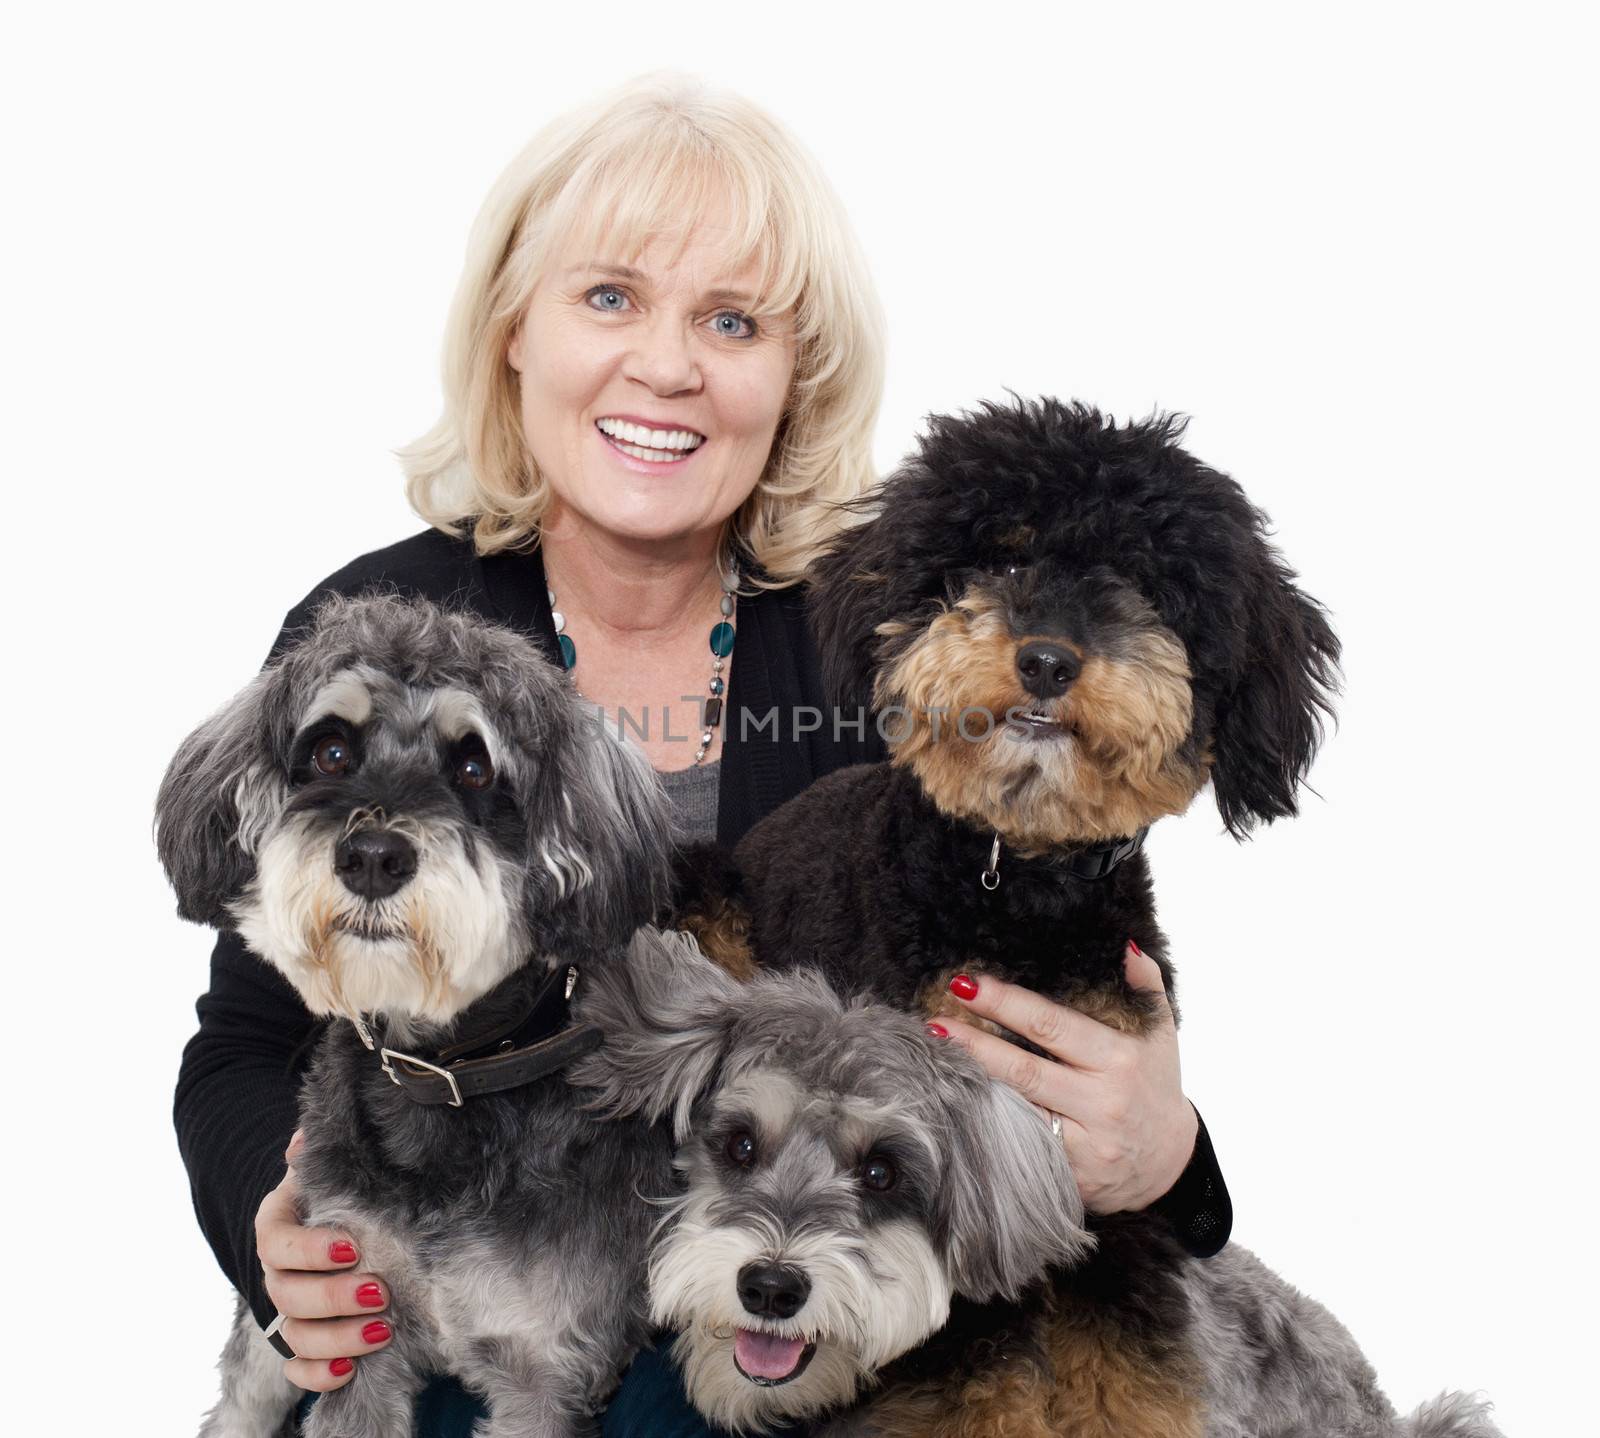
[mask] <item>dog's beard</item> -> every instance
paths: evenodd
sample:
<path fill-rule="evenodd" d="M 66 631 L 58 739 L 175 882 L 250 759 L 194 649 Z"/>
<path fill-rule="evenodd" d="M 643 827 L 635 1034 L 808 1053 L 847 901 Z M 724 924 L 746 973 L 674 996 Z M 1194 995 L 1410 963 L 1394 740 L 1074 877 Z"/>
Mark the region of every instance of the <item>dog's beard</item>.
<path fill-rule="evenodd" d="M 272 830 L 259 849 L 257 874 L 232 909 L 245 943 L 284 973 L 313 1013 L 351 1018 L 379 1011 L 391 1017 L 444 1023 L 510 973 L 526 956 L 527 939 L 518 915 L 520 874 L 483 843 L 469 859 L 460 830 L 452 825 L 404 825 L 420 859 L 414 877 L 392 896 L 371 902 L 349 891 L 333 870 L 332 855 L 336 838 L 325 821 L 309 815 L 290 815 Z"/>
<path fill-rule="evenodd" d="M 1123 635 L 1121 658 L 1089 656 L 1067 695 L 1046 702 L 1032 698 L 1019 687 L 1015 666 L 1017 638 L 993 597 L 975 592 L 936 618 L 878 679 L 874 701 L 887 715 L 899 710 L 904 717 L 889 729 L 893 761 L 909 767 L 928 796 L 942 811 L 993 829 L 1023 850 L 1124 837 L 1163 816 L 1183 813 L 1207 779 L 1207 766 L 1184 757 L 1184 747 L 1193 716 L 1187 660 L 1180 643 L 1162 628 L 1138 628 Z M 1030 723 L 1030 714 L 1049 722 Z"/>
<path fill-rule="evenodd" d="M 821 1230 L 786 1235 L 765 1224 L 715 1225 L 707 1219 L 707 1198 L 691 1193 L 676 1223 L 655 1250 L 650 1269 L 651 1316 L 657 1324 L 683 1330 L 674 1349 L 692 1402 L 707 1418 L 735 1432 L 760 1432 L 782 1421 L 807 1418 L 848 1404 L 874 1380 L 877 1370 L 936 1331 L 947 1319 L 953 1289 L 925 1230 L 911 1220 L 884 1224 L 857 1235 Z M 737 1296 L 737 1274 L 756 1260 L 782 1263 L 803 1270 L 812 1284 L 806 1302 L 793 1319 L 758 1318 L 745 1311 Z M 800 1371 L 787 1380 L 755 1382 L 738 1367 L 739 1330 L 814 1344 Z"/>

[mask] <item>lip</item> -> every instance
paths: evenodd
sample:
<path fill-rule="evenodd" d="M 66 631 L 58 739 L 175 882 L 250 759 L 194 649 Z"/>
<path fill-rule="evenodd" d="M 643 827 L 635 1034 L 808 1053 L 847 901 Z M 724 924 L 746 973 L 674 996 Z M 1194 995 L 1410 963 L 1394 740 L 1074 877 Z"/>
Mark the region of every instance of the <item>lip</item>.
<path fill-rule="evenodd" d="M 678 459 L 662 461 L 640 460 L 620 449 L 597 425 L 591 426 L 592 433 L 614 459 L 633 472 L 644 474 L 668 474 L 677 472 L 689 464 L 710 445 L 710 440 L 703 440 L 701 444 Z M 603 418 L 629 419 L 629 417 L 608 415 Z M 687 428 L 684 426 L 658 426 L 654 428 Z M 644 423 L 644 421 L 630 420 L 629 422 Z"/>

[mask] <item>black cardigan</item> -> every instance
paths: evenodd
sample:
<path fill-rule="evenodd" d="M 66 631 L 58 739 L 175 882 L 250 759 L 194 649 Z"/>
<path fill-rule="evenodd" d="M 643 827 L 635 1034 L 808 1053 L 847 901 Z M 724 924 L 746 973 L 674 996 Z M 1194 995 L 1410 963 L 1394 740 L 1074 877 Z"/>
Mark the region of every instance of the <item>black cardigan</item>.
<path fill-rule="evenodd" d="M 264 1325 L 274 1316 L 255 1251 L 254 1219 L 261 1200 L 283 1177 L 283 1150 L 296 1124 L 296 1092 L 319 1027 L 285 979 L 249 951 L 235 933 L 220 934 L 212 956 L 210 989 L 197 1003 L 200 1028 L 184 1049 L 173 1114 L 198 1218 L 223 1270 Z M 758 820 L 827 772 L 885 756 L 871 724 L 811 727 L 809 711 L 827 711 L 818 657 L 805 620 L 801 591 L 792 588 L 739 596 L 735 618 L 738 662 L 731 667 L 719 789 L 718 839 L 730 848 Z M 331 593 L 354 594 L 377 587 L 478 613 L 528 635 L 559 663 L 541 557 L 537 551 L 477 556 L 470 543 L 431 530 L 359 558 L 323 582 L 289 613 L 270 657 L 290 645 L 320 600 Z M 1231 1225 L 1226 1192 L 1202 1124 L 1194 1158 L 1176 1186 L 1159 1204 L 1192 1251 L 1204 1254 L 1220 1249 Z M 742 732 L 741 714 L 752 715 L 749 733 Z"/>

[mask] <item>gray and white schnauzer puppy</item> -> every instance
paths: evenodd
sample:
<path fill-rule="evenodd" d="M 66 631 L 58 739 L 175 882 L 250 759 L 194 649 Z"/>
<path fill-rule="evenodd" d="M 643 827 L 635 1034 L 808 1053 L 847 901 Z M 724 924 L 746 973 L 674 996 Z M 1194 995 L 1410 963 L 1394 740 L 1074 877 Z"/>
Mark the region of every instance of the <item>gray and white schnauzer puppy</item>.
<path fill-rule="evenodd" d="M 673 934 L 634 961 L 608 970 L 591 994 L 591 1015 L 612 1037 L 572 1070 L 608 1112 L 673 1118 L 687 1190 L 669 1214 L 650 1263 L 651 1308 L 658 1323 L 682 1330 L 675 1351 L 699 1411 L 734 1432 L 764 1431 L 789 1420 L 822 1418 L 817 1438 L 1336 1438 L 1500 1438 L 1483 1402 L 1448 1393 L 1399 1420 L 1355 1341 L 1334 1317 L 1234 1244 L 1203 1261 L 1111 1217 L 1088 1229 L 1062 1147 L 1035 1109 L 954 1045 L 928 1036 L 921 1020 L 873 1002 L 841 1000 L 818 975 L 799 969 L 738 983 Z"/>
<path fill-rule="evenodd" d="M 764 973 L 742 984 L 702 955 L 689 936 L 672 932 L 599 977 L 589 993 L 589 1017 L 608 1034 L 604 1048 L 573 1066 L 572 1081 L 594 1089 L 593 1109 L 672 1121 L 684 1191 L 668 1208 L 650 1263 L 650 1305 L 657 1324 L 682 1331 L 674 1350 L 694 1405 L 714 1422 L 739 1433 L 848 1406 L 887 1364 L 944 1326 L 956 1295 L 975 1301 L 1020 1296 L 1050 1264 L 1071 1264 L 1093 1246 L 1064 1152 L 1030 1104 L 1009 1086 L 994 1083 L 963 1050 L 930 1040 L 921 1021 L 881 1005 L 844 1002 L 816 972 Z"/>
<path fill-rule="evenodd" d="M 581 1433 L 647 1332 L 644 1264 L 654 1212 L 635 1195 L 665 1193 L 672 1183 L 670 1143 L 642 1123 L 604 1124 L 585 1114 L 559 1069 L 600 1040 L 581 1012 L 588 980 L 636 941 L 644 965 L 654 934 L 634 935 L 659 904 L 669 840 L 663 797 L 642 755 L 603 733 L 559 671 L 514 632 L 420 602 L 380 596 L 327 600 L 303 640 L 183 743 L 161 785 L 157 817 L 159 851 L 186 919 L 233 928 L 329 1022 L 301 1096 L 305 1148 L 297 1163 L 304 1221 L 347 1229 L 391 1289 L 395 1339 L 363 1360 L 357 1379 L 314 1405 L 310 1435 L 409 1435 L 414 1397 L 428 1372 L 451 1371 L 487 1401 L 493 1438 Z M 278 1433 L 296 1399 L 276 1353 L 242 1308 L 223 1360 L 223 1396 L 203 1432 L 237 1438 Z"/>

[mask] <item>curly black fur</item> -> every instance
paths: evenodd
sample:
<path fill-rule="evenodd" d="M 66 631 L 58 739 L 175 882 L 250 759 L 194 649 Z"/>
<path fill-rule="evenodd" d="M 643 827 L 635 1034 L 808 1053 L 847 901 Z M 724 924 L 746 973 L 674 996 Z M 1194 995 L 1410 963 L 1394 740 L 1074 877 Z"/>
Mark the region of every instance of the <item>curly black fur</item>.
<path fill-rule="evenodd" d="M 1192 673 L 1195 741 L 1213 744 L 1215 798 L 1229 831 L 1242 836 L 1256 823 L 1295 814 L 1297 786 L 1310 766 L 1337 683 L 1340 645 L 1321 606 L 1294 587 L 1295 574 L 1268 542 L 1268 520 L 1235 481 L 1200 462 L 1177 445 L 1186 421 L 1168 416 L 1120 426 L 1092 407 L 1045 398 L 1008 406 L 986 400 L 969 414 L 931 417 L 917 451 L 861 506 L 867 522 L 846 535 L 813 570 L 811 615 L 831 689 L 839 697 L 863 694 L 970 576 L 1050 563 L 1080 577 L 1109 574 L 1133 589 L 1184 644 Z M 922 622 L 901 637 L 881 638 L 877 626 L 906 618 Z M 1071 621 L 1072 597 L 1057 593 L 1055 618 Z"/>
<path fill-rule="evenodd" d="M 897 1007 L 912 1007 L 929 982 L 963 969 L 997 975 L 1064 1000 L 1113 990 L 1127 1008 L 1140 1004 L 1123 979 L 1123 956 L 1129 938 L 1157 960 L 1172 989 L 1165 937 L 1157 926 L 1148 863 L 1137 853 L 1100 880 L 1075 879 L 1065 870 L 1065 856 L 1003 859 L 999 887 L 987 891 L 979 881 L 989 855 L 990 836 L 938 813 L 906 771 L 884 763 L 851 767 L 823 778 L 751 830 L 734 853 L 744 900 L 752 912 L 752 950 L 763 967 L 818 967 L 843 992 L 871 992 Z M 710 863 L 701 863 L 700 876 L 715 873 Z M 691 880 L 686 867 L 679 874 L 680 886 Z"/>

